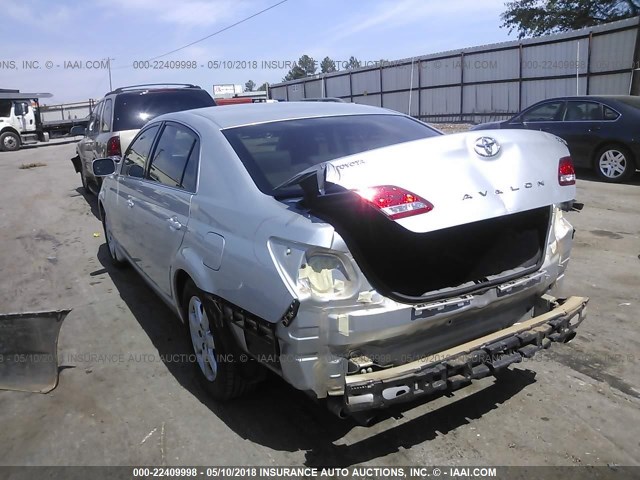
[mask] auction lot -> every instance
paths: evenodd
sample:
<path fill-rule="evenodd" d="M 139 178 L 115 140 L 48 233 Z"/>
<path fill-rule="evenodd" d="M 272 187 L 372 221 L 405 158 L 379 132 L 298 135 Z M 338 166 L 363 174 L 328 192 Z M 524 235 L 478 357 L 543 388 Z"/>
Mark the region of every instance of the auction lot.
<path fill-rule="evenodd" d="M 640 174 L 627 184 L 611 185 L 598 182 L 591 173 L 579 171 L 578 200 L 586 204 L 583 212 L 567 214 L 577 231 L 566 287 L 566 293 L 591 297 L 587 316 L 572 344 L 552 346 L 552 350 L 516 367 L 500 380 L 484 379 L 452 395 L 435 398 L 432 402 L 389 412 L 369 429 L 339 418 L 274 376 L 249 396 L 229 404 L 213 403 L 199 385 L 191 364 L 182 361 L 189 352 L 186 334 L 177 320 L 132 269 L 116 270 L 110 265 L 94 197 L 84 195 L 70 161 L 76 148 L 74 142 L 56 142 L 15 152 L 0 153 L 0 228 L 0 293 L 2 313 L 73 308 L 63 324 L 58 348 L 60 368 L 59 386 L 47 395 L 0 390 L 0 465 L 299 465 L 317 466 L 384 465 L 640 465 L 640 439 L 636 431 L 640 418 Z"/>

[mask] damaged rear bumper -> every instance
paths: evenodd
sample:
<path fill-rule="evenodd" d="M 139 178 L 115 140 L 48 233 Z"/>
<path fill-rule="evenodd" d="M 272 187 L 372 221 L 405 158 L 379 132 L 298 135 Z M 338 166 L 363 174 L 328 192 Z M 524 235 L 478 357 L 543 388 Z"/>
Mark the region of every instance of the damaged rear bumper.
<path fill-rule="evenodd" d="M 74 167 L 76 173 L 81 173 L 82 171 L 81 160 L 78 154 L 75 157 L 71 158 L 71 161 Z"/>
<path fill-rule="evenodd" d="M 571 297 L 563 301 L 551 299 L 554 307 L 548 312 L 499 331 L 407 364 L 370 373 L 347 376 L 343 399 L 343 414 L 349 414 L 372 409 L 384 408 L 399 403 L 410 401 L 418 397 L 442 391 L 452 391 L 467 385 L 473 380 L 493 375 L 513 363 L 521 362 L 523 358 L 531 358 L 537 351 L 549 347 L 552 342 L 567 342 L 575 336 L 575 330 L 585 317 L 588 297 Z M 334 402 L 341 397 L 333 397 Z"/>

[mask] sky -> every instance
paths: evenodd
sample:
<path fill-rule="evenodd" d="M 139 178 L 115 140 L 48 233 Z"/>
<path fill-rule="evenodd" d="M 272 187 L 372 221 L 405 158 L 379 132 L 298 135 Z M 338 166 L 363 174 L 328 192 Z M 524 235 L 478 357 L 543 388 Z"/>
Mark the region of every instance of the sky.
<path fill-rule="evenodd" d="M 0 50 L 0 88 L 11 88 L 26 92 L 50 92 L 54 97 L 42 103 L 50 104 L 98 99 L 110 90 L 107 60 L 110 58 L 112 88 L 134 84 L 172 82 L 197 84 L 211 92 L 214 84 L 243 84 L 251 79 L 259 86 L 264 82 L 277 83 L 287 74 L 289 64 L 304 54 L 310 55 L 319 63 L 326 55 L 339 62 L 346 62 L 352 55 L 362 61 L 394 60 L 472 46 L 515 40 L 516 34 L 500 27 L 505 0 L 289 0 L 249 20 L 212 37 L 174 53 L 157 59 L 170 64 L 147 61 L 200 39 L 269 7 L 282 0 L 70 0 L 0 0 L 2 46 Z"/>

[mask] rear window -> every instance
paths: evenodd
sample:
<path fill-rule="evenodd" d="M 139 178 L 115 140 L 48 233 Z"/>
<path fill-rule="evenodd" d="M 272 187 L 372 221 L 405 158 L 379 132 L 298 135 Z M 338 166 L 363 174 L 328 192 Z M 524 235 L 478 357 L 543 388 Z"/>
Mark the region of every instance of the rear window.
<path fill-rule="evenodd" d="M 113 131 L 139 129 L 151 119 L 162 114 L 179 111 L 214 106 L 215 104 L 212 98 L 205 90 L 197 89 L 182 89 L 178 90 L 154 90 L 138 92 L 128 92 L 117 95 L 115 102 L 115 111 L 113 123 Z"/>
<path fill-rule="evenodd" d="M 606 106 L 603 106 L 604 110 L 604 120 L 616 120 L 619 116 L 618 112 L 617 112 L 610 108 Z"/>
<path fill-rule="evenodd" d="M 440 135 L 440 133 L 422 123 L 408 117 L 397 115 L 357 115 L 289 120 L 225 129 L 223 133 L 241 160 L 260 190 L 269 195 L 273 195 L 274 188 L 288 180 L 296 174 L 317 164 L 345 156 L 391 145 Z M 278 192 L 279 197 L 300 195 L 301 191 L 299 187 L 295 186 Z"/>
<path fill-rule="evenodd" d="M 9 117 L 11 113 L 12 101 L 10 100 L 0 100 L 0 117 Z"/>

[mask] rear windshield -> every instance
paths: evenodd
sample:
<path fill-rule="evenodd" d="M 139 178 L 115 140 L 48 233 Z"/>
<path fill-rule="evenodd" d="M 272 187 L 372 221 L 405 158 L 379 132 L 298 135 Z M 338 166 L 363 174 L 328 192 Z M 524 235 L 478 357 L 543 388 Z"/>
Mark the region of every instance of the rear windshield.
<path fill-rule="evenodd" d="M 296 174 L 319 163 L 354 154 L 386 146 L 440 135 L 440 133 L 420 122 L 405 116 L 376 114 L 312 118 L 274 122 L 226 129 L 223 133 L 241 160 L 260 190 L 269 195 L 274 195 L 274 188 L 288 180 Z M 294 196 L 301 195 L 300 187 L 294 186 L 277 192 L 278 197 Z"/>
<path fill-rule="evenodd" d="M 182 89 L 178 90 L 157 90 L 122 93 L 116 96 L 113 126 L 113 131 L 139 129 L 151 119 L 162 114 L 179 111 L 214 106 L 215 102 L 205 90 L 197 89 Z"/>

